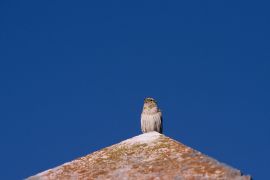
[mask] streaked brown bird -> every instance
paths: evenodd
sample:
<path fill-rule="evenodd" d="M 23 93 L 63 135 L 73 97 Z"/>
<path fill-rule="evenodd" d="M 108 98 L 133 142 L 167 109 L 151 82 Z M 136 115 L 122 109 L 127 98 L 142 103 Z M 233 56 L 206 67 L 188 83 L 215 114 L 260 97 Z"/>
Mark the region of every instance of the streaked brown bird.
<path fill-rule="evenodd" d="M 141 117 L 141 129 L 143 133 L 154 131 L 161 133 L 162 133 L 163 127 L 162 118 L 162 114 L 160 110 L 157 105 L 157 102 L 152 98 L 145 98 L 142 112 Z"/>

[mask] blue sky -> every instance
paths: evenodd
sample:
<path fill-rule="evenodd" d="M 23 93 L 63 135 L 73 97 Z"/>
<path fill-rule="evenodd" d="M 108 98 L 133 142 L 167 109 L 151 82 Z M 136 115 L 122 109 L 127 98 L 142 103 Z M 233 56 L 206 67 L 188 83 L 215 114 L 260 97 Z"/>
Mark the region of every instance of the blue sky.
<path fill-rule="evenodd" d="M 270 159 L 270 101 L 269 68 L 270 46 L 269 3 L 265 1 L 141 1 L 15 1 L 1 0 L 0 5 L 0 139 L 1 144 L 0 153 L 0 179 L 21 179 L 134 136 L 140 134 L 140 115 L 144 98 L 149 96 L 157 99 L 164 116 L 164 134 L 232 166 L 252 175 L 256 179 L 267 179 Z"/>

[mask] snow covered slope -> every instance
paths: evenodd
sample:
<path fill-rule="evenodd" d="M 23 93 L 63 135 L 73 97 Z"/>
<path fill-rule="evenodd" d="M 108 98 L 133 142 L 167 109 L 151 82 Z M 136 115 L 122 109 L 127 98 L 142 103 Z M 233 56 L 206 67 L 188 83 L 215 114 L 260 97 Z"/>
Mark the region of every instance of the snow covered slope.
<path fill-rule="evenodd" d="M 149 132 L 121 142 L 112 146 L 105 148 L 52 169 L 40 173 L 34 176 L 28 178 L 28 180 L 62 180 L 66 180 L 70 179 L 74 180 L 81 179 L 85 180 L 98 179 L 116 179 L 114 180 L 129 179 L 133 180 L 142 179 L 158 179 L 199 180 L 203 179 L 218 180 L 246 180 L 251 179 L 250 176 L 243 176 L 240 171 L 228 166 L 213 159 L 176 141 L 156 132 Z"/>

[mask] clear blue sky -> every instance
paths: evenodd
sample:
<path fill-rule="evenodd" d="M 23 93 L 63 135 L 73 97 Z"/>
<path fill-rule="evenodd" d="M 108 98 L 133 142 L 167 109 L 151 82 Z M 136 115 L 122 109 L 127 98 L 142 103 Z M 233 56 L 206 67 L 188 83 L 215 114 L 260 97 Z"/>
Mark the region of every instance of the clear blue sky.
<path fill-rule="evenodd" d="M 252 175 L 256 179 L 265 179 L 269 178 L 270 146 L 270 59 L 270 20 L 269 2 L 265 1 L 133 1 L 15 1 L 1 0 L 0 5 L 0 157 L 0 179 L 10 180 L 21 179 L 61 164 L 131 137 L 140 134 L 140 115 L 144 98 L 150 96 L 156 98 L 164 114 L 164 133 L 168 136 L 184 143 L 206 154 Z"/>

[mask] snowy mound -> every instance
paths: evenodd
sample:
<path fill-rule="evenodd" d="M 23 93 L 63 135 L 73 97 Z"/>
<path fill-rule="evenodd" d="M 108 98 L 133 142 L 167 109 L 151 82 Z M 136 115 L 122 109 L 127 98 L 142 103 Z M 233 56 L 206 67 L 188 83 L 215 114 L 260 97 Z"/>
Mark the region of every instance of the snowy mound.
<path fill-rule="evenodd" d="M 250 176 L 243 176 L 240 171 L 217 161 L 197 151 L 163 135 L 156 132 L 149 132 L 129 139 L 109 147 L 100 150 L 57 167 L 43 172 L 29 178 L 29 180 L 63 180 L 78 180 L 107 179 L 117 180 L 126 179 L 133 180 L 142 179 L 176 179 L 191 180 L 196 179 L 201 180 L 223 180 L 227 179 L 234 180 L 247 180 L 251 179 Z"/>

